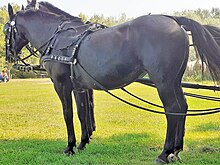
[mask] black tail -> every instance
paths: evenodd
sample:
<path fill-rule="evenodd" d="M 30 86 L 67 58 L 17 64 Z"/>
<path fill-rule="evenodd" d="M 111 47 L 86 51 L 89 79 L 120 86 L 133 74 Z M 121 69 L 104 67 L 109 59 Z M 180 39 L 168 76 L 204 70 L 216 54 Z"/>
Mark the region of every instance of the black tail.
<path fill-rule="evenodd" d="M 209 27 L 208 28 L 195 21 L 194 20 L 183 17 L 174 17 L 178 24 L 183 26 L 187 31 L 191 31 L 194 45 L 196 45 L 198 53 L 203 63 L 204 61 L 206 65 L 207 65 L 214 80 L 219 81 L 220 81 L 220 46 L 214 38 L 211 31 L 214 29 Z M 219 34 L 220 34 L 220 33 L 216 33 Z"/>
<path fill-rule="evenodd" d="M 210 25 L 204 25 L 205 28 L 211 33 L 214 38 L 214 39 L 217 43 L 220 47 L 220 28 L 218 27 L 217 27 Z"/>

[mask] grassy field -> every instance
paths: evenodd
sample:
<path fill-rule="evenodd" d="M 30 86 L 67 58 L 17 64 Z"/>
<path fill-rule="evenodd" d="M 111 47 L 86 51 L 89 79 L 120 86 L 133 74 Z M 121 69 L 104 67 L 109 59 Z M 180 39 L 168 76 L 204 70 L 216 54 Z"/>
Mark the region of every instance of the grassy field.
<path fill-rule="evenodd" d="M 57 96 L 49 79 L 34 79 L 30 80 L 13 80 L 7 83 L 0 83 L 0 165 L 47 164 L 66 164 L 118 164 L 151 165 L 155 159 L 162 150 L 165 136 L 166 124 L 165 116 L 144 112 L 128 106 L 116 100 L 104 92 L 100 91 L 95 91 L 95 113 L 97 129 L 91 142 L 83 152 L 77 153 L 73 156 L 67 157 L 62 153 L 67 143 L 66 131 L 61 108 L 61 104 Z M 195 165 L 202 164 L 206 165 L 211 164 L 220 165 L 220 114 L 200 117 L 188 117 L 186 124 L 185 147 L 184 151 L 180 154 L 183 160 L 183 164 Z M 126 88 L 138 95 L 153 102 L 160 104 L 156 91 L 152 88 L 135 83 Z M 200 101 L 190 98 L 186 98 L 189 104 L 191 109 L 200 109 L 212 107 L 220 107 L 219 103 L 207 101 Z M 79 143 L 81 131 L 74 104 L 74 120 L 76 127 L 76 134 Z M 219 97 L 220 93 L 202 90 L 185 90 L 201 94 L 212 95 Z M 150 108 L 154 108 L 136 101 L 119 91 L 113 91 L 117 94 L 140 105 Z"/>

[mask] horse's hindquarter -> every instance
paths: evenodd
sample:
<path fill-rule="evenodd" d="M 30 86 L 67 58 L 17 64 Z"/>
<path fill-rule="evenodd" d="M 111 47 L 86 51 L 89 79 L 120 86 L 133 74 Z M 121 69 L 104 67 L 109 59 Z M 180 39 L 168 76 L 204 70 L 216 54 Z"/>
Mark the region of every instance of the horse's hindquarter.
<path fill-rule="evenodd" d="M 86 38 L 81 45 L 78 56 L 79 61 L 81 64 L 89 73 L 94 78 L 104 86 L 109 89 L 119 88 L 120 87 L 128 84 L 134 81 L 143 73 L 147 71 L 153 74 L 163 62 L 168 62 L 163 66 L 166 67 L 179 55 L 172 53 L 180 49 L 178 45 L 184 46 L 183 38 L 180 37 L 183 33 L 182 29 L 172 20 L 170 18 L 159 16 L 143 16 L 129 22 L 110 28 L 98 31 Z M 80 67 L 76 67 L 76 72 L 82 81 L 82 86 L 98 89 L 97 82 L 95 81 L 86 73 Z M 171 46 L 175 43 L 180 41 L 177 46 Z"/>
<path fill-rule="evenodd" d="M 148 72 L 152 79 L 155 83 L 160 81 L 172 81 L 176 79 L 177 75 L 182 74 L 186 65 L 188 58 L 188 37 L 186 33 L 176 22 L 176 21 L 168 17 L 159 15 L 153 15 L 151 16 L 144 16 L 140 17 L 133 21 L 133 31 L 135 40 L 134 43 L 138 43 L 139 47 L 136 47 L 135 53 L 136 52 L 143 63 L 144 69 Z"/>

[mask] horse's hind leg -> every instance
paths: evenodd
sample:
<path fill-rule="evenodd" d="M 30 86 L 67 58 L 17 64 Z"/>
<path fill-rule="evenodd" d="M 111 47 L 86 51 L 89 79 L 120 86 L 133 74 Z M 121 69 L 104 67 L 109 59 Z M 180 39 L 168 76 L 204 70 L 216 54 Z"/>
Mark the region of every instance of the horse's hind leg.
<path fill-rule="evenodd" d="M 174 150 L 174 154 L 179 160 L 180 158 L 178 156 L 179 152 L 183 150 L 184 137 L 185 129 L 185 124 L 186 116 L 176 116 L 178 117 L 178 121 L 177 126 L 175 140 Z M 182 113 L 186 113 L 188 108 L 188 106 L 186 102 L 186 100 L 183 94 L 183 92 L 181 88 L 179 88 L 178 91 L 178 95 L 177 95 L 179 102 L 179 103 L 181 107 Z"/>
<path fill-rule="evenodd" d="M 176 83 L 168 82 L 160 84 L 156 84 L 160 98 L 163 103 L 166 112 L 171 113 L 181 113 L 186 112 L 186 106 L 183 107 L 184 100 L 181 99 L 185 97 L 183 96 L 179 96 L 183 94 L 180 90 L 180 82 Z M 163 151 L 162 152 L 158 157 L 157 162 L 162 163 L 169 163 L 168 157 L 169 155 L 174 153 L 175 149 L 176 135 L 179 137 L 183 135 L 177 130 L 178 128 L 178 124 L 185 124 L 179 120 L 184 118 L 182 116 L 170 115 L 166 115 L 167 123 L 167 129 L 166 138 Z"/>
<path fill-rule="evenodd" d="M 77 107 L 77 111 L 78 115 L 81 125 L 82 136 L 81 137 L 81 141 L 78 147 L 79 151 L 80 150 L 84 149 L 87 143 L 89 143 L 91 136 L 94 130 L 94 116 L 91 117 L 91 112 L 93 116 L 93 105 L 91 108 L 90 101 L 89 93 L 88 91 L 84 91 L 82 92 L 74 92 Z"/>

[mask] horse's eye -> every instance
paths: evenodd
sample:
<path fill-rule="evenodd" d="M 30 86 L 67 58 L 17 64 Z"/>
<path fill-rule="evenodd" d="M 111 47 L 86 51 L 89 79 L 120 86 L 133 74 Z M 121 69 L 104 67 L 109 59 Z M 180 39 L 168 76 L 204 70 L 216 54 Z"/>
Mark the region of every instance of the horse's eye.
<path fill-rule="evenodd" d="M 10 27 L 8 23 L 6 24 L 5 25 L 3 29 L 3 32 L 6 36 L 7 32 L 8 34 L 9 28 Z"/>
<path fill-rule="evenodd" d="M 8 29 L 3 29 L 3 32 L 6 36 L 8 32 Z"/>

